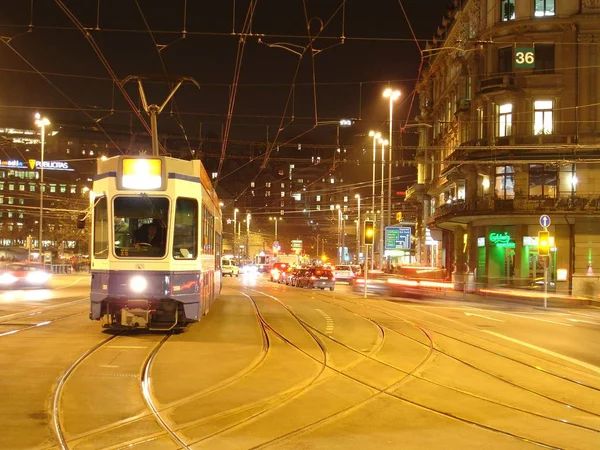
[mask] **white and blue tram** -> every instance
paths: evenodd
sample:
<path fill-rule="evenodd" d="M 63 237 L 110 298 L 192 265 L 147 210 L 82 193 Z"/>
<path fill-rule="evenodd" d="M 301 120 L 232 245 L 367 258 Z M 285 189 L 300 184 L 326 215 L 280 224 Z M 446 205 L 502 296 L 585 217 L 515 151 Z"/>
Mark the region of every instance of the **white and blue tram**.
<path fill-rule="evenodd" d="M 144 328 L 152 330 L 181 329 L 191 322 L 197 321 L 206 313 L 221 289 L 221 276 L 220 269 L 222 222 L 219 200 L 206 171 L 199 160 L 188 161 L 167 157 L 142 156 L 120 156 L 98 161 L 98 169 L 90 196 L 92 224 L 91 233 L 91 305 L 90 320 L 102 320 L 104 328 Z"/>

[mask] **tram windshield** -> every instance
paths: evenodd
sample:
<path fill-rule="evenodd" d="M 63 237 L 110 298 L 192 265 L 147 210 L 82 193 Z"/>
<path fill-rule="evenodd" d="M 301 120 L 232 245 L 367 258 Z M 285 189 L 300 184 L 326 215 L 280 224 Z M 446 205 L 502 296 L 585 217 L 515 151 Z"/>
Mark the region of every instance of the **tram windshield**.
<path fill-rule="evenodd" d="M 126 258 L 163 257 L 166 253 L 167 231 L 169 204 L 170 199 L 144 196 L 119 196 L 114 199 L 113 218 L 114 222 L 114 250 L 116 256 Z"/>

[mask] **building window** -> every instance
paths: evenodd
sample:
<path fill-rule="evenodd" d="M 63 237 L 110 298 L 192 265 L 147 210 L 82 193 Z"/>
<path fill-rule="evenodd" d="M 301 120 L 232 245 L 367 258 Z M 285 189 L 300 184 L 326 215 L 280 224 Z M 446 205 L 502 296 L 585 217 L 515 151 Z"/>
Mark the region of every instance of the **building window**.
<path fill-rule="evenodd" d="M 25 184 L 19 184 L 19 191 L 25 191 Z"/>
<path fill-rule="evenodd" d="M 76 185 L 71 185 L 70 188 L 70 193 L 72 194 L 76 194 Z"/>
<path fill-rule="evenodd" d="M 55 193 L 56 191 L 56 185 L 54 184 L 50 184 L 50 191 L 51 193 Z"/>
<path fill-rule="evenodd" d="M 250 183 L 250 187 L 254 188 L 255 186 L 255 182 L 253 181 Z"/>
<path fill-rule="evenodd" d="M 285 197 L 285 191 L 281 191 L 281 196 L 282 198 Z"/>
<path fill-rule="evenodd" d="M 320 195 L 316 195 L 316 201 L 319 202 L 321 201 L 321 197 Z"/>
<path fill-rule="evenodd" d="M 498 49 L 498 74 L 509 74 L 513 72 L 513 68 L 512 64 L 513 60 L 513 47 L 512 46 L 508 47 L 503 47 Z"/>
<path fill-rule="evenodd" d="M 534 7 L 534 13 L 535 17 L 554 16 L 555 14 L 555 0 L 535 0 Z"/>
<path fill-rule="evenodd" d="M 35 184 L 30 184 L 29 187 L 30 192 L 34 192 L 36 191 L 36 187 Z"/>
<path fill-rule="evenodd" d="M 557 169 L 554 167 L 542 164 L 529 164 L 529 196 L 536 198 L 556 198 L 557 188 Z"/>
<path fill-rule="evenodd" d="M 498 106 L 498 136 L 501 137 L 510 136 L 512 133 L 512 104 L 506 104 Z"/>
<path fill-rule="evenodd" d="M 301 193 L 294 193 L 296 194 L 292 194 L 292 196 L 296 201 L 300 201 L 301 199 Z"/>
<path fill-rule="evenodd" d="M 21 205 L 24 205 L 24 199 L 22 198 L 20 198 L 18 202 L 20 206 Z"/>
<path fill-rule="evenodd" d="M 501 0 L 501 21 L 508 21 L 515 20 L 515 0 Z"/>
<path fill-rule="evenodd" d="M 282 189 L 285 188 L 285 183 L 281 183 L 281 187 Z"/>
<path fill-rule="evenodd" d="M 343 200 L 346 204 L 348 201 L 348 196 L 344 196 L 343 199 Z"/>
<path fill-rule="evenodd" d="M 550 74 L 554 73 L 555 65 L 555 44 L 535 44 L 535 61 L 534 74 Z"/>
<path fill-rule="evenodd" d="M 534 135 L 545 134 L 553 134 L 553 101 L 549 100 L 535 100 L 534 103 Z"/>
<path fill-rule="evenodd" d="M 9 197 L 7 198 L 8 204 L 12 205 L 13 203 L 14 205 L 14 197 Z"/>
<path fill-rule="evenodd" d="M 66 191 L 67 189 L 65 184 L 61 184 L 60 187 L 60 193 L 66 193 Z"/>
<path fill-rule="evenodd" d="M 478 109 L 477 107 L 477 139 L 483 139 L 484 137 L 484 118 L 483 107 L 479 107 Z"/>
<path fill-rule="evenodd" d="M 321 209 L 321 205 L 317 205 L 316 208 L 317 211 L 320 211 Z"/>
<path fill-rule="evenodd" d="M 266 185 L 267 188 L 270 188 L 271 187 L 271 183 L 269 182 L 267 182 Z"/>
<path fill-rule="evenodd" d="M 15 185 L 13 183 L 9 183 L 9 191 L 14 191 Z"/>
<path fill-rule="evenodd" d="M 495 196 L 500 199 L 510 199 L 514 198 L 514 170 L 513 166 L 498 166 L 495 170 Z"/>

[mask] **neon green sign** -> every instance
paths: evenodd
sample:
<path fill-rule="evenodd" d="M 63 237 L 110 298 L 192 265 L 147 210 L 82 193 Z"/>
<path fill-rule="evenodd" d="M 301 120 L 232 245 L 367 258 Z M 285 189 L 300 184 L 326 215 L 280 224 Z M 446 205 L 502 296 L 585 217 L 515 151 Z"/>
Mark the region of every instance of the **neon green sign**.
<path fill-rule="evenodd" d="M 503 233 L 490 233 L 489 238 L 490 243 L 495 244 L 499 246 L 507 246 L 512 242 L 510 242 L 512 238 L 511 237 L 508 233 L 509 232 L 505 232 Z"/>

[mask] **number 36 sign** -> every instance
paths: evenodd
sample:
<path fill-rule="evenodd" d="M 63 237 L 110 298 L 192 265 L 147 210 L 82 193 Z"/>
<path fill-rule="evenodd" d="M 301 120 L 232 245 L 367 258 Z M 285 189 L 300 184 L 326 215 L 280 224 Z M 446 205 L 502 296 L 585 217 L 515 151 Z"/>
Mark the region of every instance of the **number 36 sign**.
<path fill-rule="evenodd" d="M 535 48 L 515 48 L 515 68 L 535 68 Z"/>

